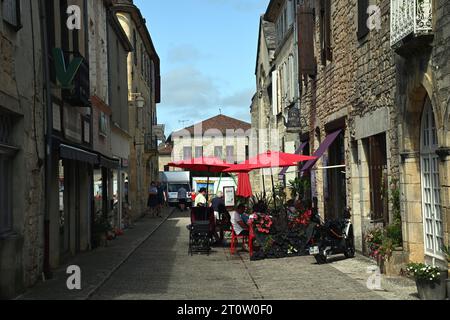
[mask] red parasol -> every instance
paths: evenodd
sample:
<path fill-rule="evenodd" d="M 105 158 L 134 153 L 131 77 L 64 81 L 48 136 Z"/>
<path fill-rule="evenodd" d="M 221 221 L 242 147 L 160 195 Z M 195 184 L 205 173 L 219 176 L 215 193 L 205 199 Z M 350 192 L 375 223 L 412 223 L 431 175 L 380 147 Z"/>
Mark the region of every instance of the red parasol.
<path fill-rule="evenodd" d="M 199 158 L 168 163 L 168 165 L 172 167 L 176 167 L 188 170 L 195 171 L 211 172 L 216 173 L 220 173 L 229 168 L 231 165 L 220 159 L 212 157 L 203 157 Z"/>
<path fill-rule="evenodd" d="M 249 172 L 256 169 L 272 168 L 285 167 L 289 167 L 296 166 L 298 163 L 318 159 L 315 157 L 278 152 L 268 151 L 265 153 L 261 154 L 242 163 L 237 165 L 232 166 L 224 171 L 228 173 L 237 172 L 241 173 L 244 172 Z M 274 185 L 273 173 L 271 174 L 272 184 L 272 188 L 275 205 L 276 206 L 275 183 Z"/>
<path fill-rule="evenodd" d="M 199 171 L 211 173 L 220 173 L 229 168 L 231 165 L 220 159 L 213 157 L 203 157 L 199 158 L 168 163 L 168 166 L 180 168 L 187 170 L 194 171 Z M 209 176 L 208 174 L 207 189 L 207 193 L 206 198 L 208 201 L 209 191 Z"/>
<path fill-rule="evenodd" d="M 302 162 L 316 159 L 316 157 L 285 153 L 268 151 L 268 152 L 259 155 L 244 162 L 240 164 L 231 166 L 229 169 L 224 170 L 224 172 L 249 172 L 256 169 L 286 167 L 296 166 L 300 162 Z"/>
<path fill-rule="evenodd" d="M 249 174 L 247 173 L 241 172 L 243 173 L 239 173 L 238 180 L 238 189 L 236 195 L 245 198 L 249 198 L 253 195 Z"/>

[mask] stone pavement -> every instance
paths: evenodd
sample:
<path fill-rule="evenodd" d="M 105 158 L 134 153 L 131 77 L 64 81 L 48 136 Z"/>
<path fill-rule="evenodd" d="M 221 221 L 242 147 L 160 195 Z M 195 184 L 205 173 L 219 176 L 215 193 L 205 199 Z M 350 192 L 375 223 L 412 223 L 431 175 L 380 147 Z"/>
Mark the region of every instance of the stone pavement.
<path fill-rule="evenodd" d="M 316 265 L 313 257 L 302 257 L 251 262 L 247 253 L 243 252 L 231 257 L 229 248 L 217 248 L 210 256 L 202 255 L 188 256 L 188 233 L 186 226 L 190 219 L 177 212 L 141 246 L 130 258 L 91 298 L 96 299 L 138 299 L 163 300 L 167 299 L 224 300 L 258 299 L 281 300 L 314 300 L 318 299 L 347 300 L 413 299 L 410 283 L 393 285 L 385 281 L 382 283 L 387 292 L 377 292 L 367 289 L 366 284 L 368 277 L 367 266 L 372 265 L 363 258 L 338 261 L 328 265 Z"/>
<path fill-rule="evenodd" d="M 68 291 L 65 282 L 67 278 L 64 267 L 56 273 L 55 279 L 38 285 L 20 298 L 25 299 L 86 299 L 103 300 L 107 299 L 152 300 L 260 300 L 264 299 L 275 300 L 369 300 L 392 299 L 416 299 L 414 283 L 402 278 L 389 279 L 383 278 L 382 286 L 385 291 L 371 291 L 365 286 L 368 278 L 367 267 L 373 263 L 362 256 L 348 261 L 337 257 L 333 263 L 326 265 L 316 265 L 313 257 L 301 257 L 251 262 L 247 253 L 242 252 L 231 257 L 228 247 L 216 248 L 210 256 L 202 255 L 188 256 L 188 231 L 185 226 L 189 223 L 188 215 L 176 212 L 171 215 L 166 211 L 164 223 L 160 220 L 146 218 L 141 221 L 121 239 L 113 242 L 111 246 L 81 255 L 71 262 L 82 268 L 82 291 Z"/>
<path fill-rule="evenodd" d="M 108 247 L 98 249 L 85 253 L 80 254 L 74 258 L 66 265 L 54 271 L 53 279 L 39 283 L 22 295 L 16 298 L 20 300 L 86 300 L 94 293 L 97 288 L 113 274 L 116 269 L 120 267 L 135 251 L 141 245 L 170 217 L 174 210 L 169 208 L 163 210 L 162 214 L 162 218 L 155 218 L 145 217 L 135 223 L 132 228 L 126 230 L 125 235 L 113 241 L 109 242 Z M 66 270 L 69 265 L 76 265 L 81 268 L 82 286 L 82 290 L 69 291 L 66 285 L 67 277 Z"/>

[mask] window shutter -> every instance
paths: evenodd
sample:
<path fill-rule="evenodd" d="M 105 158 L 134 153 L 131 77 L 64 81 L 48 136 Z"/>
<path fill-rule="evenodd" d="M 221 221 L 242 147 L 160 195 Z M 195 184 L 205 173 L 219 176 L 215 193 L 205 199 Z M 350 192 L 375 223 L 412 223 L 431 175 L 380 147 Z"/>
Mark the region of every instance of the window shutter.
<path fill-rule="evenodd" d="M 315 76 L 317 72 L 317 68 L 316 61 L 314 53 L 314 11 L 312 8 L 302 5 L 297 7 L 298 38 L 299 71 L 299 75 L 307 75 L 311 76 Z M 301 82 L 301 76 L 299 78 Z"/>
<path fill-rule="evenodd" d="M 368 12 L 367 14 L 369 4 L 369 0 L 358 0 L 358 30 L 357 35 L 358 39 L 360 39 L 364 37 L 369 33 L 369 29 L 367 25 L 367 22 L 369 17 Z"/>
<path fill-rule="evenodd" d="M 278 113 L 278 71 L 276 70 L 272 72 L 272 101 L 273 115 L 277 115 Z"/>

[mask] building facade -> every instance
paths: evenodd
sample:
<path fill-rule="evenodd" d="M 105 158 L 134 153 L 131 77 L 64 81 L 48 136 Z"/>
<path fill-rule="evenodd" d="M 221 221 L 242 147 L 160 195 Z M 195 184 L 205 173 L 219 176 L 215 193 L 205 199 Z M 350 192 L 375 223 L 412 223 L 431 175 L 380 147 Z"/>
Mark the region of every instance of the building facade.
<path fill-rule="evenodd" d="M 211 118 L 179 131 L 173 133 L 168 140 L 169 143 L 173 143 L 173 148 L 172 157 L 173 161 L 189 160 L 193 158 L 208 157 L 215 157 L 223 160 L 229 163 L 239 163 L 248 159 L 250 145 L 251 125 L 243 121 L 222 115 Z"/>
<path fill-rule="evenodd" d="M 319 211 L 325 219 L 339 218 L 347 207 L 352 209 L 357 250 L 366 252 L 365 235 L 375 227 L 385 227 L 401 219 L 403 238 L 403 262 L 413 261 L 443 264 L 442 244 L 449 244 L 449 196 L 445 181 L 448 181 L 448 134 L 449 114 L 447 53 L 446 46 L 449 7 L 446 1 L 404 1 L 388 0 L 373 2 L 366 0 L 354 1 L 302 0 L 295 3 L 294 41 L 297 45 L 296 65 L 300 114 L 297 119 L 301 129 L 295 144 L 298 153 L 317 156 L 318 160 L 303 165 L 300 169 L 301 177 L 310 181 L 312 198 L 317 200 Z M 265 47 L 270 41 L 263 36 L 268 25 L 261 22 L 256 74 L 258 89 L 252 103 L 252 126 L 259 128 L 265 128 L 265 119 L 272 118 L 268 126 L 274 126 L 272 114 L 280 110 L 280 95 L 271 97 L 264 103 L 265 83 L 270 82 L 274 86 L 280 80 L 273 77 L 279 71 L 277 56 L 284 49 L 276 48 L 273 59 Z M 285 33 L 284 16 L 278 21 L 283 1 L 270 1 L 268 9 L 262 20 L 274 23 L 276 37 Z M 272 79 L 268 80 L 266 64 L 271 66 Z M 285 139 L 282 149 L 290 151 Z M 267 140 L 259 135 L 259 140 Z"/>
<path fill-rule="evenodd" d="M 0 205 L 0 298 L 10 298 L 37 280 L 41 273 L 44 259 L 43 225 L 45 208 L 44 197 L 45 150 L 44 145 L 44 120 L 43 71 L 41 38 L 38 1 L 24 2 L 19 6 L 18 1 L 7 0 L 0 3 Z"/>
<path fill-rule="evenodd" d="M 448 1 L 436 0 L 430 1 L 392 2 L 391 46 L 395 54 L 396 80 L 395 101 L 399 116 L 399 141 L 403 226 L 405 251 L 410 261 L 424 261 L 431 264 L 439 264 L 445 266 L 445 259 L 441 249 L 442 243 L 449 245 L 450 219 L 450 189 L 448 185 L 450 170 L 450 137 L 449 126 L 450 102 L 449 95 L 450 85 L 449 46 L 450 32 L 448 28 L 450 21 Z"/>
<path fill-rule="evenodd" d="M 118 19 L 133 48 L 133 52 L 128 55 L 128 90 L 129 112 L 129 133 L 131 137 L 129 171 L 129 201 L 132 214 L 135 219 L 139 217 L 146 211 L 149 184 L 157 179 L 159 170 L 158 155 L 158 139 L 154 133 L 154 128 L 157 124 L 157 111 L 156 106 L 160 101 L 160 61 L 144 19 L 140 11 L 131 1 L 123 0 L 115 0 L 115 11 Z"/>

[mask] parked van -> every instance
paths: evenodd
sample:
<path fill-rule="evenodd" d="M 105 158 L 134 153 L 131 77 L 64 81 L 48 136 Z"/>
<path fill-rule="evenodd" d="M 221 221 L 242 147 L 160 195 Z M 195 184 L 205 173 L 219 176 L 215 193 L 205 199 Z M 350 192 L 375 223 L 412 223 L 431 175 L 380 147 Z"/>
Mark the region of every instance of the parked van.
<path fill-rule="evenodd" d="M 190 172 L 180 171 L 176 171 L 172 172 L 160 172 L 160 180 L 163 186 L 169 206 L 175 207 L 179 205 L 178 192 L 182 187 L 187 191 L 187 195 L 186 202 L 187 207 L 191 207 L 192 205 L 191 193 L 192 189 L 191 187 Z"/>

